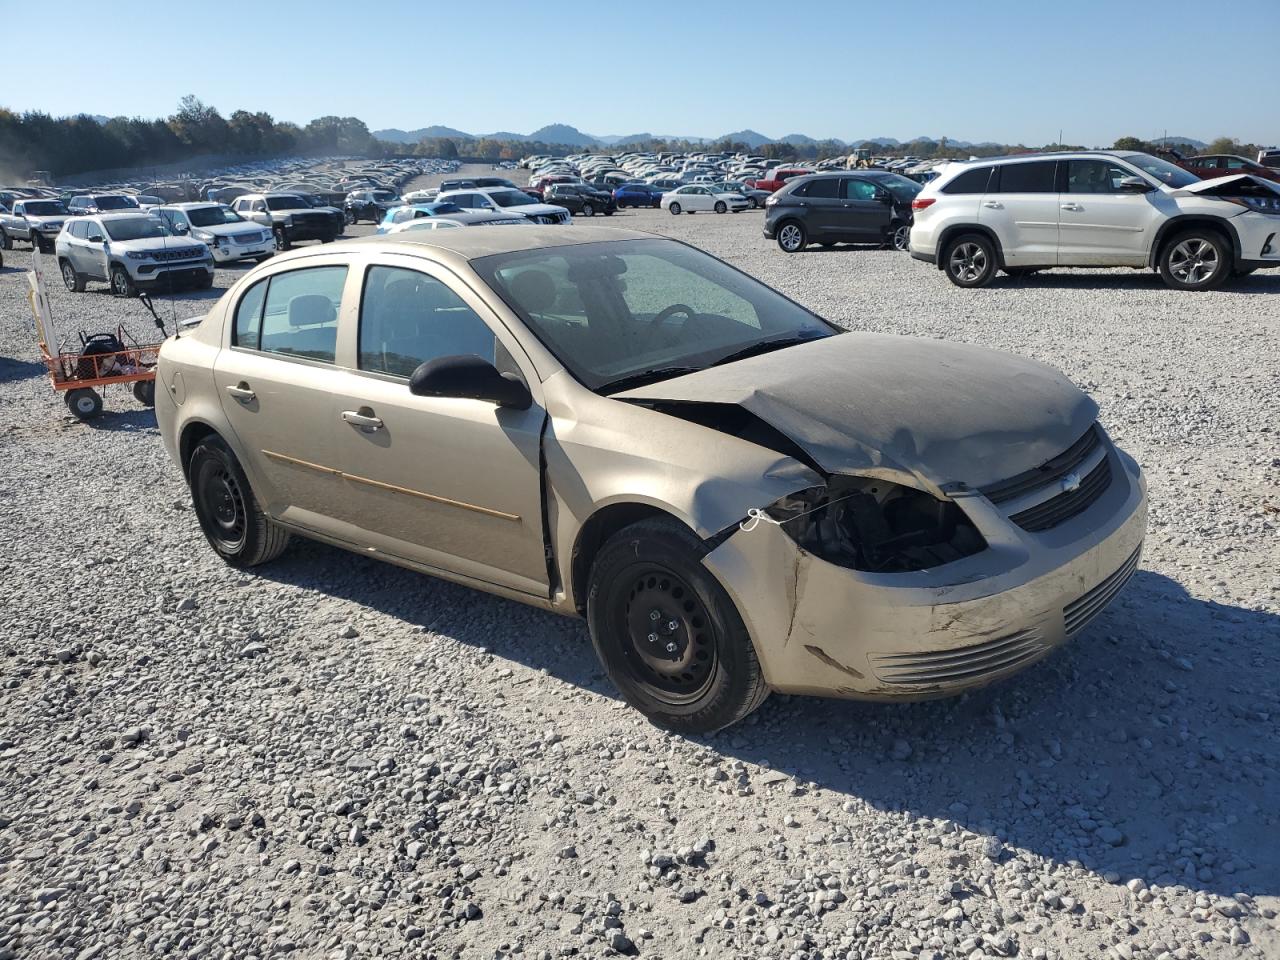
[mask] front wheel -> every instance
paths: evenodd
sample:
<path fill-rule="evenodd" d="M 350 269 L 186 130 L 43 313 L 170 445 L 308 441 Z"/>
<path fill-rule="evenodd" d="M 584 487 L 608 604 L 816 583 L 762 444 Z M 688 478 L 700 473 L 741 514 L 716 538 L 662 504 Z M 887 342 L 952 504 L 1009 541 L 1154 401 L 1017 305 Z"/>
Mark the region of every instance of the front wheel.
<path fill-rule="evenodd" d="M 1215 289 L 1229 277 L 1231 270 L 1231 252 L 1223 237 L 1213 230 L 1192 229 L 1173 238 L 1166 244 L 1159 257 L 1158 272 L 1165 284 L 1174 290 L 1205 291 Z"/>
<path fill-rule="evenodd" d="M 275 240 L 275 246 L 277 251 L 288 251 L 291 247 L 291 243 L 286 230 L 282 227 L 278 227 L 273 231 Z"/>
<path fill-rule="evenodd" d="M 103 408 L 102 396 L 90 388 L 77 388 L 68 391 L 64 396 L 64 400 L 71 413 L 82 422 L 92 420 L 100 415 Z"/>
<path fill-rule="evenodd" d="M 805 231 L 802 225 L 794 221 L 788 221 L 779 228 L 777 234 L 777 243 L 784 252 L 794 253 L 802 251 L 807 241 Z"/>
<path fill-rule="evenodd" d="M 757 199 L 751 196 L 748 200 L 751 209 L 758 209 L 759 203 Z"/>
<path fill-rule="evenodd" d="M 582 207 L 581 214 L 585 217 L 593 217 L 595 213 L 594 207 L 589 203 L 585 203 Z"/>
<path fill-rule="evenodd" d="M 722 201 L 717 201 L 714 206 L 714 211 L 718 214 L 723 214 L 727 212 L 727 205 Z"/>
<path fill-rule="evenodd" d="M 344 218 L 347 225 L 355 225 L 357 222 L 357 218 L 355 213 L 352 209 L 348 208 L 345 212 Z"/>
<path fill-rule="evenodd" d="M 3 228 L 0 228 L 0 249 L 5 250 L 11 250 L 13 245 L 12 239 Z"/>
<path fill-rule="evenodd" d="M 673 215 L 679 215 L 681 212 L 681 205 L 677 202 L 672 202 L 669 207 L 669 212 Z"/>
<path fill-rule="evenodd" d="M 114 264 L 111 268 L 109 278 L 112 294 L 118 297 L 133 297 L 137 295 L 137 289 L 126 268 L 120 264 Z"/>
<path fill-rule="evenodd" d="M 290 533 L 272 522 L 261 510 L 237 459 L 219 436 L 211 435 L 199 442 L 189 461 L 188 475 L 196 514 L 207 540 L 224 561 L 235 567 L 250 567 L 277 558 L 288 544 Z"/>
<path fill-rule="evenodd" d="M 659 726 L 685 734 L 710 733 L 739 721 L 762 704 L 769 691 L 747 630 L 730 597 L 700 562 L 706 546 L 680 523 L 667 519 L 644 520 L 623 529 L 603 545 L 592 566 L 586 610 L 593 644 L 606 671 L 627 702 Z"/>
<path fill-rule="evenodd" d="M 990 240 L 979 234 L 967 234 L 959 237 L 948 245 L 944 254 L 944 268 L 948 277 L 955 285 L 966 288 L 982 287 L 990 283 L 996 272 L 997 266 L 994 248 Z"/>

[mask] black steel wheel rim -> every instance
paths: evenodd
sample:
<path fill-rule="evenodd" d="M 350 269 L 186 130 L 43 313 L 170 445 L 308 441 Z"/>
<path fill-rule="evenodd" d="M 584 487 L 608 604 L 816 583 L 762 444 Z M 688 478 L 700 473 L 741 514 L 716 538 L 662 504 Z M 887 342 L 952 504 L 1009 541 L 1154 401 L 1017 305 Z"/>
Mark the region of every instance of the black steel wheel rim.
<path fill-rule="evenodd" d="M 208 464 L 201 469 L 198 493 L 202 516 L 209 533 L 226 552 L 235 552 L 244 545 L 247 528 L 247 515 L 244 497 L 237 479 L 231 471 L 221 464 Z"/>
<path fill-rule="evenodd" d="M 634 564 L 620 575 L 620 582 L 625 593 L 618 608 L 618 632 L 622 640 L 622 652 L 631 676 L 650 696 L 670 704 L 683 704 L 695 701 L 704 694 L 713 677 L 717 661 L 716 628 L 701 599 L 685 580 L 662 565 Z"/>

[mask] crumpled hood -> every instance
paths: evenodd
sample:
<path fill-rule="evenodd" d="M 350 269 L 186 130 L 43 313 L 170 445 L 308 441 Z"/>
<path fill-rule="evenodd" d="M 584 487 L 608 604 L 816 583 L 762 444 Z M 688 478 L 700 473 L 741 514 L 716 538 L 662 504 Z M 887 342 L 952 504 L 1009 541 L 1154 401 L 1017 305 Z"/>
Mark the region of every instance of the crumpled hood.
<path fill-rule="evenodd" d="M 956 481 L 978 488 L 1034 468 L 1067 449 L 1097 419 L 1097 404 L 1056 370 L 1026 358 L 971 345 L 921 338 L 849 332 L 613 395 L 615 399 L 738 404 L 792 439 L 829 474 L 911 473 L 936 491 Z"/>
<path fill-rule="evenodd" d="M 1245 181 L 1262 185 L 1280 193 L 1280 185 L 1262 178 L 1247 174 L 1237 174 L 1223 177 L 1205 179 L 1178 189 L 1174 193 L 1180 193 L 1184 192 L 1197 194 L 1209 191 L 1217 191 L 1228 185 Z"/>

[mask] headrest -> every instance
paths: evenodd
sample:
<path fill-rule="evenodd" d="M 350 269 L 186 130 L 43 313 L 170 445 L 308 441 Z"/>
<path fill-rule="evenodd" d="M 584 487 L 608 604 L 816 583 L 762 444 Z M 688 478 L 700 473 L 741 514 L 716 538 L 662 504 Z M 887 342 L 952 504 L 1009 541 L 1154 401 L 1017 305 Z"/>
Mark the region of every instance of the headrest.
<path fill-rule="evenodd" d="M 330 299 L 322 294 L 298 295 L 289 301 L 288 312 L 288 322 L 290 326 L 306 326 L 332 323 L 336 318 L 336 311 Z"/>
<path fill-rule="evenodd" d="M 527 313 L 540 313 L 550 309 L 556 303 L 557 293 L 554 279 L 543 270 L 531 269 L 520 273 L 511 281 L 510 288 L 512 296 Z"/>

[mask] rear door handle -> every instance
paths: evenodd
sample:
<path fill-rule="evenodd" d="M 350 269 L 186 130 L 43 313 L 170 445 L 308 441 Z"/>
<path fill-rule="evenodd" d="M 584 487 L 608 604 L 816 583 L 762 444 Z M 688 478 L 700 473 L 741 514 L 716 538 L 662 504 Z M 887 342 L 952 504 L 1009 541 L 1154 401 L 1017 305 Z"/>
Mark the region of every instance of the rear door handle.
<path fill-rule="evenodd" d="M 992 209 L 1002 209 L 1002 204 L 996 201 L 985 201 L 982 206 Z"/>
<path fill-rule="evenodd" d="M 353 411 L 342 411 L 341 416 L 344 421 L 363 430 L 375 431 L 383 427 L 383 420 L 373 415 L 371 408 L 361 408 L 368 413 Z"/>
<path fill-rule="evenodd" d="M 242 403 L 247 403 L 256 399 L 256 393 L 250 388 L 246 382 L 242 381 L 237 385 L 230 385 L 226 387 L 227 393 Z"/>
<path fill-rule="evenodd" d="M 1073 203 L 1061 204 L 1061 209 L 1068 211 L 1078 211 L 1082 209 L 1080 205 Z"/>

